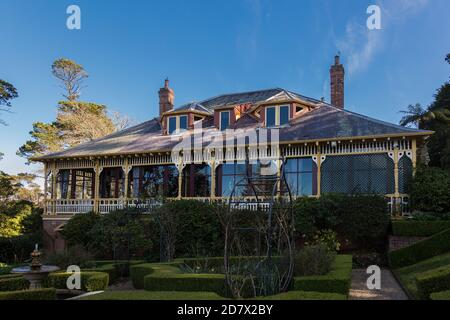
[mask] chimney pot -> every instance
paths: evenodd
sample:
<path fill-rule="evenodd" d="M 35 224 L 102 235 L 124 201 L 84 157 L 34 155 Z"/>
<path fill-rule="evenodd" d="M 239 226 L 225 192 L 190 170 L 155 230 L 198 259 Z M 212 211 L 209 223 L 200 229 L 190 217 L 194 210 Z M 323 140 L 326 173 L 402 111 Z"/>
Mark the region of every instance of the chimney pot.
<path fill-rule="evenodd" d="M 172 110 L 174 107 L 174 91 L 170 88 L 169 87 L 169 80 L 170 79 L 166 78 L 164 83 L 164 87 L 159 89 L 159 113 L 160 117 L 166 112 Z"/>
<path fill-rule="evenodd" d="M 344 108 L 344 79 L 345 71 L 343 66 L 340 62 L 340 56 L 336 54 L 335 58 L 334 65 L 331 66 L 330 71 L 330 82 L 331 104 L 339 108 Z"/>

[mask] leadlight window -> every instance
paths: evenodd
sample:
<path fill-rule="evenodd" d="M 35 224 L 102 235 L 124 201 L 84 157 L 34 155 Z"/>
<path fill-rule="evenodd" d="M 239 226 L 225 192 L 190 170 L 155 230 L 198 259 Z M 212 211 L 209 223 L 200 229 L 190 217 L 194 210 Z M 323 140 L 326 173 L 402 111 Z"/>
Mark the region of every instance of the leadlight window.
<path fill-rule="evenodd" d="M 225 130 L 229 127 L 230 123 L 230 111 L 221 111 L 220 114 L 220 130 Z"/>
<path fill-rule="evenodd" d="M 129 176 L 129 193 L 130 197 L 138 198 L 143 197 L 178 197 L 178 171 L 175 165 L 164 165 L 162 166 L 153 166 L 133 167 Z"/>
<path fill-rule="evenodd" d="M 182 188 L 182 196 L 187 197 L 210 197 L 211 181 L 211 175 L 210 166 L 206 164 L 190 164 L 185 167 L 183 171 Z"/>
<path fill-rule="evenodd" d="M 295 196 L 308 196 L 317 194 L 317 167 L 310 157 L 308 158 L 291 158 L 286 161 L 286 165 L 285 169 L 286 179 L 289 185 L 291 193 Z"/>
<path fill-rule="evenodd" d="M 390 194 L 394 193 L 394 164 L 392 159 L 386 154 L 367 154 L 365 155 L 339 156 L 327 156 L 321 167 L 321 189 L 322 193 L 345 193 L 349 194 L 356 193 L 367 193 Z"/>

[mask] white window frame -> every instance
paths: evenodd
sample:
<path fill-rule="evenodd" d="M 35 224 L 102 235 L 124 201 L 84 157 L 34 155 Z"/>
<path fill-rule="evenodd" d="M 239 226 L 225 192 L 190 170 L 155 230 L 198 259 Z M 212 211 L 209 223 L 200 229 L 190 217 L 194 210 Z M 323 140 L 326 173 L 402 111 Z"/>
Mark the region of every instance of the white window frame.
<path fill-rule="evenodd" d="M 231 122 L 231 114 L 230 110 L 226 110 L 224 111 L 220 111 L 219 114 L 219 130 L 223 131 L 225 129 L 222 129 L 222 113 L 228 113 L 228 125 L 227 129 L 230 126 Z"/>
<path fill-rule="evenodd" d="M 169 116 L 167 120 L 167 133 L 169 134 L 178 134 L 185 130 L 189 129 L 188 128 L 184 129 L 180 129 L 180 122 L 181 124 L 180 118 L 182 117 L 186 117 L 187 128 L 188 126 L 189 128 L 189 119 L 188 115 L 182 114 L 184 115 Z M 171 118 L 175 118 L 175 130 L 171 133 L 170 132 L 170 120 Z"/>
<path fill-rule="evenodd" d="M 288 123 L 291 119 L 291 109 L 290 111 L 291 106 L 289 105 L 277 105 L 273 106 L 269 106 L 265 107 L 265 122 L 267 127 L 267 118 L 268 120 L 267 113 L 268 109 L 270 109 L 274 108 L 275 110 L 275 126 L 280 126 L 280 121 L 281 107 L 287 107 L 288 109 Z M 283 125 L 285 125 L 284 123 Z"/>

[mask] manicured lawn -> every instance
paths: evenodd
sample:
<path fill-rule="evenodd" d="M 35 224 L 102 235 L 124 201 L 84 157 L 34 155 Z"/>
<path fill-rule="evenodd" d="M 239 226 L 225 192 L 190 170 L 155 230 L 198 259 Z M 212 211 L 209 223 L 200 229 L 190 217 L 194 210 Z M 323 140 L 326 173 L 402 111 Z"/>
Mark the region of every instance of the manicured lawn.
<path fill-rule="evenodd" d="M 168 291 L 149 291 L 137 290 L 135 291 L 106 291 L 102 293 L 79 299 L 82 300 L 224 300 L 226 299 L 212 292 L 190 292 Z"/>
<path fill-rule="evenodd" d="M 149 291 L 137 290 L 135 291 L 106 291 L 102 293 L 81 298 L 80 300 L 228 300 L 212 292 L 191 292 L 169 291 Z M 311 292 L 292 291 L 272 296 L 264 297 L 258 297 L 251 300 L 346 300 L 346 296 L 341 294 L 331 293 Z"/>
<path fill-rule="evenodd" d="M 418 263 L 416 264 L 405 267 L 395 270 L 396 276 L 397 274 L 402 283 L 407 290 L 413 297 L 418 298 L 417 285 L 416 287 L 415 277 L 419 274 L 439 267 L 446 266 L 450 267 L 450 253 L 440 255 Z"/>

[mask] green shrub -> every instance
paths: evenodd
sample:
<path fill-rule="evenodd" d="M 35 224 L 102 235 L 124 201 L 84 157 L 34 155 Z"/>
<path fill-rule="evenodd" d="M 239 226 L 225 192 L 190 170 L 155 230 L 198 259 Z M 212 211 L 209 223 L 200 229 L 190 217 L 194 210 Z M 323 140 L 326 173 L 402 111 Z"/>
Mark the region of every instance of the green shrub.
<path fill-rule="evenodd" d="M 293 286 L 292 290 L 299 291 L 331 292 L 348 295 L 350 286 L 352 267 L 352 255 L 337 255 L 330 272 L 324 275 L 314 276 L 310 276 L 294 277 Z"/>
<path fill-rule="evenodd" d="M 340 249 L 340 242 L 338 241 L 336 232 L 333 231 L 329 229 L 324 229 L 326 230 L 320 230 L 316 232 L 312 239 L 306 242 L 305 245 L 315 245 L 322 244 L 326 246 L 329 251 L 334 252 L 338 252 Z"/>
<path fill-rule="evenodd" d="M 43 288 L 41 289 L 23 290 L 4 292 L 0 292 L 0 300 L 56 300 L 56 290 L 53 288 Z"/>
<path fill-rule="evenodd" d="M 41 235 L 37 234 L 25 234 L 21 235 L 7 238 L 3 237 L 0 237 L 0 261 L 4 261 L 10 263 L 15 263 L 29 259 L 31 253 L 34 249 L 36 243 L 41 244 L 42 239 Z"/>
<path fill-rule="evenodd" d="M 417 275 L 416 280 L 418 292 L 421 297 L 425 299 L 429 298 L 431 293 L 438 292 L 450 289 L 450 266 L 445 266 L 439 268 L 433 269 Z"/>
<path fill-rule="evenodd" d="M 418 262 L 446 252 L 450 251 L 450 228 L 434 235 L 428 238 L 418 242 L 410 246 L 392 251 L 388 254 L 390 266 L 394 268 L 398 268 L 414 264 Z"/>
<path fill-rule="evenodd" d="M 82 266 L 85 261 L 91 260 L 94 257 L 81 246 L 72 246 L 62 252 L 45 255 L 43 260 L 46 264 L 59 266 L 62 269 L 67 269 L 67 267 L 71 265 L 75 265 Z"/>
<path fill-rule="evenodd" d="M 433 300 L 450 300 L 450 290 L 445 290 L 447 291 L 435 292 L 430 294 L 430 299 Z"/>
<path fill-rule="evenodd" d="M 153 271 L 152 264 L 147 263 L 149 264 L 142 264 L 130 266 L 130 275 L 133 285 L 134 289 L 143 289 L 144 287 L 144 277 L 152 273 L 153 273 Z"/>
<path fill-rule="evenodd" d="M 417 169 L 411 185 L 410 197 L 412 209 L 424 212 L 429 212 L 435 214 L 437 217 L 450 211 L 450 174 L 446 170 L 434 167 L 428 167 L 422 166 Z"/>
<path fill-rule="evenodd" d="M 450 221 L 426 221 L 404 220 L 392 220 L 392 231 L 393 235 L 398 236 L 420 236 L 427 237 L 445 230 L 450 228 Z"/>
<path fill-rule="evenodd" d="M 3 263 L 0 262 L 0 276 L 3 275 L 9 274 L 12 269 L 12 267 L 7 264 Z"/>
<path fill-rule="evenodd" d="M 158 231 L 159 233 L 159 225 L 163 224 L 171 223 L 176 232 L 175 247 L 175 257 L 190 257 L 210 255 L 211 256 L 221 255 L 223 250 L 222 232 L 222 228 L 216 214 L 215 210 L 217 209 L 215 205 L 194 200 L 179 200 L 168 202 L 158 208 L 155 214 Z M 167 221 L 167 217 L 170 217 L 171 221 Z"/>
<path fill-rule="evenodd" d="M 87 271 L 87 272 L 81 271 L 81 291 L 95 291 L 104 290 L 108 287 L 109 281 L 109 275 L 104 272 L 99 272 Z M 74 273 L 61 272 L 56 273 L 51 273 L 44 282 L 46 287 L 51 287 L 59 289 L 67 289 L 67 278 Z"/>
<path fill-rule="evenodd" d="M 215 293 L 211 292 L 190 292 L 168 291 L 143 291 L 139 290 L 129 291 L 105 291 L 101 293 L 80 298 L 80 300 L 225 300 L 225 298 L 220 296 Z"/>
<path fill-rule="evenodd" d="M 151 234 L 146 229 L 148 226 L 148 222 L 138 210 L 132 209 L 124 209 L 115 211 L 101 217 L 88 233 L 92 240 L 88 247 L 100 258 L 109 258 L 126 260 L 129 256 L 141 256 L 151 249 L 153 245 L 151 238 Z"/>
<path fill-rule="evenodd" d="M 93 236 L 90 232 L 96 223 L 101 219 L 100 215 L 93 212 L 90 212 L 82 214 L 74 215 L 64 226 L 63 230 L 61 232 L 66 241 L 68 246 L 80 245 L 87 249 L 88 249 L 90 245 L 95 240 Z"/>
<path fill-rule="evenodd" d="M 318 230 L 330 229 L 337 232 L 338 236 L 352 242 L 354 246 L 362 248 L 374 248 L 384 245 L 388 230 L 390 221 L 390 215 L 387 209 L 386 201 L 382 195 L 365 195 L 325 194 L 318 198 L 314 199 L 306 198 L 300 198 L 295 201 L 294 206 L 294 211 L 297 236 L 310 240 Z"/>
<path fill-rule="evenodd" d="M 95 268 L 84 268 L 83 267 L 82 272 L 103 272 L 108 274 L 109 278 L 109 284 L 115 283 L 118 279 L 120 275 L 118 268 L 115 264 L 106 264 Z"/>
<path fill-rule="evenodd" d="M 328 273 L 331 269 L 332 264 L 336 258 L 336 254 L 328 249 L 327 246 L 319 244 L 320 245 L 308 246 L 304 247 L 301 251 L 297 253 L 295 257 L 294 272 L 294 276 L 322 275 Z"/>
<path fill-rule="evenodd" d="M 263 297 L 257 297 L 253 299 L 257 300 L 347 300 L 347 296 L 344 294 L 324 292 L 302 291 L 287 291 L 289 292 L 281 293 L 276 295 Z"/>
<path fill-rule="evenodd" d="M 0 291 L 10 291 L 23 290 L 28 288 L 30 283 L 26 280 L 20 275 L 14 274 L 10 274 L 12 275 L 6 275 L 0 276 Z"/>

